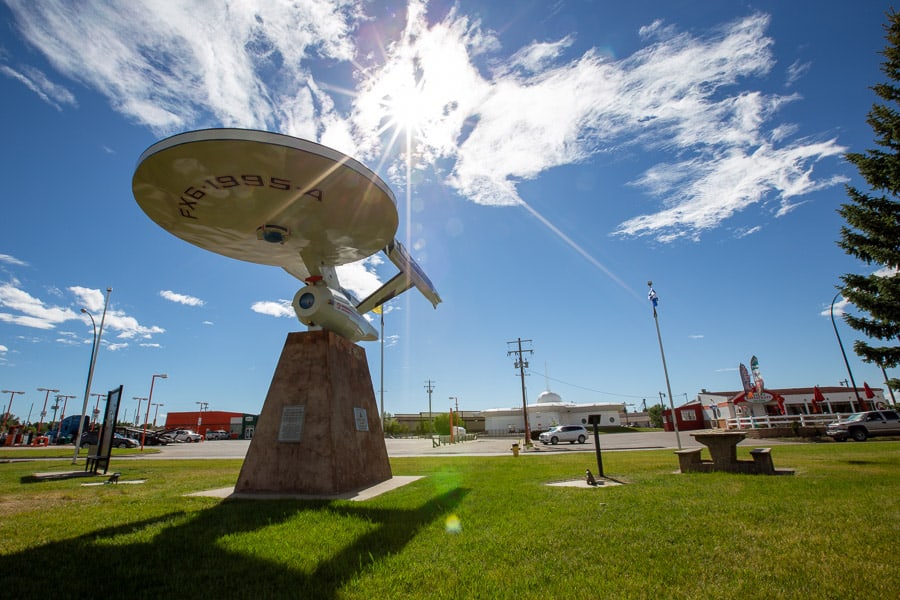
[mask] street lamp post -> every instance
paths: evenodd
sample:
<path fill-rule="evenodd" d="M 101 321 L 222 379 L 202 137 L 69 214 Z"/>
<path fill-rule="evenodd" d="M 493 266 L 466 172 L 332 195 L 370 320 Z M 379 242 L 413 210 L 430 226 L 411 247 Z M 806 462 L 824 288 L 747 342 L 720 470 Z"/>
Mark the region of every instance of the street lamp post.
<path fill-rule="evenodd" d="M 95 407 L 92 412 L 93 420 L 91 426 L 92 432 L 98 421 L 100 411 L 99 410 L 99 405 L 100 399 L 105 395 L 101 393 L 91 393 L 91 396 L 96 396 L 97 398 L 95 405 Z"/>
<path fill-rule="evenodd" d="M 63 406 L 60 415 L 60 420 L 58 424 L 58 431 L 56 441 L 58 445 L 61 434 L 61 424 L 65 417 L 65 412 L 67 405 L 68 399 L 77 397 L 74 395 L 57 395 L 57 405 L 58 403 L 58 399 L 61 398 L 64 400 Z"/>
<path fill-rule="evenodd" d="M 158 412 L 158 408 L 161 406 L 165 406 L 164 405 L 163 403 L 154 403 L 152 404 L 156 407 L 155 409 L 153 425 L 154 429 L 156 428 Z"/>
<path fill-rule="evenodd" d="M 450 417 L 449 421 L 450 431 L 450 443 L 452 444 L 454 441 L 454 418 L 453 420 L 454 408 L 451 403 L 450 410 Z M 458 408 L 458 398 L 451 396 L 447 399 L 452 400 L 456 402 Z"/>
<path fill-rule="evenodd" d="M 671 410 L 672 421 L 679 450 L 682 449 L 676 414 L 675 415 L 674 405 L 663 346 L 658 320 L 658 316 L 656 308 L 656 295 L 652 287 L 652 281 L 648 281 L 648 286 L 650 289 L 650 297 L 653 304 L 653 315 L 655 323 L 662 360 Z"/>
<path fill-rule="evenodd" d="M 10 401 L 6 412 L 4 416 L 2 427 L 2 431 L 6 431 L 7 422 L 9 418 L 14 397 L 17 394 L 24 394 L 24 391 L 2 390 L 3 394 L 10 393 Z"/>
<path fill-rule="evenodd" d="M 891 403 L 896 409 L 897 404 L 893 389 L 890 386 L 889 380 L 884 366 L 882 363 L 879 363 L 879 367 L 881 368 L 883 374 L 885 385 L 890 394 L 891 398 Z"/>
<path fill-rule="evenodd" d="M 57 411 L 59 407 L 59 399 L 60 397 L 58 393 L 55 397 L 55 403 L 51 408 L 54 412 L 53 417 L 48 427 L 48 433 L 52 430 L 52 426 L 56 419 Z"/>
<path fill-rule="evenodd" d="M 840 337 L 836 325 L 834 315 L 834 305 L 841 292 L 839 291 L 834 297 L 831 303 L 830 314 L 833 327 L 842 355 L 843 359 L 851 381 L 857 401 L 863 410 L 867 409 L 866 403 L 861 398 L 857 389 L 853 375 Z"/>
<path fill-rule="evenodd" d="M 141 404 L 144 401 L 149 399 L 146 397 L 133 397 L 133 399 L 138 401 L 137 407 L 134 416 L 134 425 L 136 429 L 139 425 L 139 416 Z"/>
<path fill-rule="evenodd" d="M 43 422 L 43 419 L 46 415 L 46 408 L 50 392 L 51 393 L 59 393 L 59 389 L 37 388 L 37 391 L 46 391 L 45 399 L 42 410 L 40 414 L 40 419 L 39 424 L 37 430 L 37 436 L 40 436 L 40 433 Z"/>
<path fill-rule="evenodd" d="M 147 410 L 143 426 L 141 441 L 141 452 L 143 449 L 146 437 L 146 433 L 147 421 L 149 421 L 149 414 L 150 404 L 152 401 L 152 397 L 155 380 L 157 378 L 166 379 L 168 374 L 154 374 L 151 379 L 151 385 L 150 392 L 148 397 L 148 401 Z"/>
<path fill-rule="evenodd" d="M 93 341 L 88 373 L 83 402 L 76 440 L 72 464 L 76 464 L 79 452 L 84 426 L 84 419 L 86 415 L 93 375 L 99 348 L 98 346 L 102 333 L 110 295 L 113 288 L 108 287 L 99 331 L 98 330 L 92 314 L 82 307 L 81 312 L 89 316 L 94 330 Z"/>

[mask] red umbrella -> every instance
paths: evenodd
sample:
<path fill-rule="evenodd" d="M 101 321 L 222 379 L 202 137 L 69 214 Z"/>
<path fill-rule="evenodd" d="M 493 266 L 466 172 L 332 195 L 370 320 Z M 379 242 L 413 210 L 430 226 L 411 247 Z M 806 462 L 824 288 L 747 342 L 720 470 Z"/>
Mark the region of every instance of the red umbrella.
<path fill-rule="evenodd" d="M 812 403 L 814 413 L 822 413 L 819 403 L 824 402 L 825 399 L 820 390 L 818 386 L 814 386 L 814 393 Z"/>
<path fill-rule="evenodd" d="M 871 399 L 875 397 L 874 393 L 870 387 L 865 381 L 864 384 L 864 389 L 865 395 L 867 399 Z"/>

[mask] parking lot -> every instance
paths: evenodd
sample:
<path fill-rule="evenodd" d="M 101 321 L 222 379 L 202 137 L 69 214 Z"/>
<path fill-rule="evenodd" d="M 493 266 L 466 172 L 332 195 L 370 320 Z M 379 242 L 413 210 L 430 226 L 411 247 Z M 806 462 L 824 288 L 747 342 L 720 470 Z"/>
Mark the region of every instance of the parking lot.
<path fill-rule="evenodd" d="M 411 456 L 433 456 L 476 455 L 493 456 L 512 455 L 512 443 L 521 443 L 521 438 L 502 438 L 482 437 L 475 440 L 433 447 L 431 440 L 419 438 L 385 439 L 388 455 L 392 457 Z M 216 440 L 197 443 L 184 443 L 153 447 L 154 452 L 141 458 L 175 459 L 188 458 L 244 458 L 250 445 L 250 440 Z M 675 433 L 664 432 L 609 433 L 600 436 L 601 451 L 618 451 L 664 449 L 676 450 L 678 446 Z M 530 451 L 521 447 L 521 455 L 544 455 L 563 452 L 595 452 L 592 435 L 585 444 L 572 444 L 544 445 L 537 442 Z M 769 439 L 764 440 L 748 439 L 741 442 L 741 446 L 770 446 L 785 442 Z M 703 446 L 687 433 L 682 432 L 680 436 L 682 447 L 689 448 Z"/>

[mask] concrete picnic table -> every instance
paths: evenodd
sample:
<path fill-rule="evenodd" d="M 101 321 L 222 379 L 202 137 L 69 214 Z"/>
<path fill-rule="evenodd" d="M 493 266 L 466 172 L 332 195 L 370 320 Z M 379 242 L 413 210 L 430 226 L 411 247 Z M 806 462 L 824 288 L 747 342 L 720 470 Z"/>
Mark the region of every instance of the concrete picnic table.
<path fill-rule="evenodd" d="M 713 462 L 713 470 L 730 471 L 737 470 L 738 461 L 736 448 L 737 444 L 746 438 L 746 433 L 742 432 L 720 431 L 715 432 L 703 432 L 690 434 L 695 440 L 708 448 Z"/>

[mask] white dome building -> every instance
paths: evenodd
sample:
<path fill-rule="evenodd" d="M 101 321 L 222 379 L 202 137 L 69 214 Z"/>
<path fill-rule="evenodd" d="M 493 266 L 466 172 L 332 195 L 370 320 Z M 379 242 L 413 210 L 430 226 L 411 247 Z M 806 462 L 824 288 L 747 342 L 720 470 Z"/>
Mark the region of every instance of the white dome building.
<path fill-rule="evenodd" d="M 598 414 L 600 426 L 608 427 L 621 425 L 620 415 L 624 410 L 624 404 L 596 403 L 579 404 L 564 402 L 559 394 L 547 390 L 538 395 L 536 402 L 527 404 L 529 430 L 533 433 L 542 432 L 558 425 L 583 425 L 589 428 L 589 416 Z M 485 429 L 487 433 L 524 432 L 524 422 L 522 406 L 508 408 L 495 408 L 483 410 L 482 414 L 485 418 Z"/>

